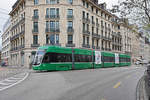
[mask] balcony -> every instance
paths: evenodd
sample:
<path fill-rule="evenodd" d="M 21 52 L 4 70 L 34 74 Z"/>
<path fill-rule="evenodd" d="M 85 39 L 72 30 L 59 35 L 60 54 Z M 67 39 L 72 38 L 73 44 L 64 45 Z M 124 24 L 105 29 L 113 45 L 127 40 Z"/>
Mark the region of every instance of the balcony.
<path fill-rule="evenodd" d="M 21 24 L 25 22 L 25 18 L 21 18 L 21 20 L 17 23 L 12 26 L 11 30 L 12 30 L 18 27 L 19 24 L 21 23 Z"/>
<path fill-rule="evenodd" d="M 95 38 L 96 38 L 100 39 L 100 35 L 95 33 L 92 33 L 92 37 Z"/>
<path fill-rule="evenodd" d="M 101 28 L 104 29 L 104 27 L 105 26 L 101 25 Z"/>
<path fill-rule="evenodd" d="M 50 19 L 59 20 L 60 18 L 60 16 L 58 15 L 47 15 L 44 17 L 48 20 Z"/>
<path fill-rule="evenodd" d="M 19 49 L 21 49 L 25 47 L 24 43 L 23 45 L 19 46 Z"/>
<path fill-rule="evenodd" d="M 83 34 L 86 35 L 90 35 L 90 32 L 88 31 L 83 30 Z"/>
<path fill-rule="evenodd" d="M 94 46 L 92 46 L 92 49 L 96 49 L 96 47 Z"/>
<path fill-rule="evenodd" d="M 12 41 L 18 38 L 19 38 L 19 34 L 17 34 L 13 36 L 10 38 L 10 41 Z"/>
<path fill-rule="evenodd" d="M 108 28 L 108 31 L 111 32 L 111 28 Z"/>
<path fill-rule="evenodd" d="M 24 29 L 23 31 L 22 31 L 18 34 L 23 35 L 25 34 L 25 33 Z"/>
<path fill-rule="evenodd" d="M 86 48 L 90 48 L 90 45 L 88 44 L 82 44 L 82 47 Z"/>
<path fill-rule="evenodd" d="M 53 44 L 49 43 L 50 44 L 45 44 L 45 46 L 53 46 L 51 45 L 56 46 L 61 46 L 61 44 L 57 43 Z"/>
<path fill-rule="evenodd" d="M 105 50 L 104 46 L 103 48 L 102 46 L 101 50 Z"/>
<path fill-rule="evenodd" d="M 90 19 L 88 18 L 82 18 L 84 23 L 88 23 L 89 24 L 90 23 Z"/>
<path fill-rule="evenodd" d="M 104 40 L 111 41 L 113 40 L 111 38 L 106 36 L 102 36 L 103 41 Z"/>
<path fill-rule="evenodd" d="M 39 32 L 38 29 L 33 29 L 32 32 L 34 34 Z"/>
<path fill-rule="evenodd" d="M 59 28 L 55 29 L 57 28 L 46 28 L 45 31 L 47 33 L 59 33 L 60 31 L 60 29 Z"/>
<path fill-rule="evenodd" d="M 95 26 L 95 22 L 93 21 L 92 20 L 92 25 Z"/>
<path fill-rule="evenodd" d="M 39 44 L 31 44 L 31 47 L 39 47 L 41 45 Z"/>
<path fill-rule="evenodd" d="M 14 51 L 19 50 L 19 47 L 15 47 L 10 49 L 12 50 L 10 51 Z"/>
<path fill-rule="evenodd" d="M 98 23 L 96 23 L 96 26 L 99 27 L 101 25 Z"/>
<path fill-rule="evenodd" d="M 105 31 L 109 30 L 108 29 L 105 25 Z"/>
<path fill-rule="evenodd" d="M 67 15 L 67 19 L 69 20 L 73 20 L 74 16 L 72 15 Z"/>
<path fill-rule="evenodd" d="M 96 49 L 100 49 L 101 48 L 97 46 Z"/>
<path fill-rule="evenodd" d="M 74 33 L 74 29 L 72 27 L 68 27 L 67 30 L 68 33 Z"/>
<path fill-rule="evenodd" d="M 34 16 L 33 15 L 32 20 L 34 20 L 34 21 L 39 19 L 39 16 Z"/>
<path fill-rule="evenodd" d="M 75 47 L 75 44 L 66 44 L 66 47 Z"/>

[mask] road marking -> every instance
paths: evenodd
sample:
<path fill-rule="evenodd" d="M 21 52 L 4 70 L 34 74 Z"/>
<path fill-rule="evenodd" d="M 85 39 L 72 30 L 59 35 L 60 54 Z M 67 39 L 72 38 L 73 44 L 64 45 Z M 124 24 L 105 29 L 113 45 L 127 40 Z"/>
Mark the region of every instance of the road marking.
<path fill-rule="evenodd" d="M 11 87 L 20 83 L 26 79 L 28 77 L 29 73 L 25 73 L 27 74 L 24 76 L 25 77 L 21 79 L 17 81 L 17 82 L 5 87 L 1 88 L 0 87 L 0 91 L 2 91 Z"/>
<path fill-rule="evenodd" d="M 121 82 L 119 82 L 115 85 L 114 86 L 113 88 L 118 88 L 121 84 Z"/>
<path fill-rule="evenodd" d="M 129 74 L 126 78 L 127 79 L 131 77 Z"/>
<path fill-rule="evenodd" d="M 4 81 L 10 82 L 14 82 L 18 80 L 5 79 Z"/>
<path fill-rule="evenodd" d="M 0 85 L 10 85 L 10 83 L 6 83 L 0 82 Z"/>

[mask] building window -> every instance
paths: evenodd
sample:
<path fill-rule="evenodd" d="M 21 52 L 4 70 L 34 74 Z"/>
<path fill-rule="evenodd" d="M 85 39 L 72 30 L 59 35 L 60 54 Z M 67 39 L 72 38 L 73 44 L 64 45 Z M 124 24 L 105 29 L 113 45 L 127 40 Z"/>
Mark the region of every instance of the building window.
<path fill-rule="evenodd" d="M 46 30 L 48 33 L 50 28 L 50 32 L 54 32 L 58 30 L 59 32 L 59 21 L 55 21 L 57 22 L 53 21 L 48 22 L 50 21 L 46 21 Z"/>
<path fill-rule="evenodd" d="M 33 44 L 38 44 L 38 35 L 33 35 Z"/>
<path fill-rule="evenodd" d="M 50 24 L 49 26 L 49 21 L 46 21 L 46 29 L 50 29 L 49 28 Z"/>
<path fill-rule="evenodd" d="M 38 16 L 38 9 L 35 9 L 34 12 L 34 16 Z"/>
<path fill-rule="evenodd" d="M 94 39 L 92 37 L 92 46 L 94 46 Z"/>
<path fill-rule="evenodd" d="M 92 34 L 94 34 L 94 27 L 92 27 Z"/>
<path fill-rule="evenodd" d="M 83 36 L 83 43 L 85 46 L 85 36 Z"/>
<path fill-rule="evenodd" d="M 86 1 L 82 0 L 83 4 L 83 6 L 85 6 L 85 2 Z"/>
<path fill-rule="evenodd" d="M 73 16 L 73 10 L 72 9 L 68 9 L 68 16 Z"/>
<path fill-rule="evenodd" d="M 37 5 L 39 2 L 39 0 L 34 0 L 34 5 Z"/>
<path fill-rule="evenodd" d="M 86 6 L 86 8 L 89 8 L 89 5 L 87 1 Z"/>
<path fill-rule="evenodd" d="M 99 30 L 97 27 L 96 32 L 98 35 Z"/>
<path fill-rule="evenodd" d="M 68 0 L 69 5 L 70 4 L 73 4 L 73 0 Z"/>
<path fill-rule="evenodd" d="M 68 21 L 68 28 L 73 28 L 73 22 L 72 21 Z"/>
<path fill-rule="evenodd" d="M 87 37 L 87 45 L 89 45 L 89 37 Z"/>
<path fill-rule="evenodd" d="M 34 29 L 33 30 L 34 32 L 38 32 L 38 22 L 33 22 L 33 27 Z"/>
<path fill-rule="evenodd" d="M 49 44 L 49 35 L 46 35 L 46 44 Z"/>
<path fill-rule="evenodd" d="M 73 44 L 73 35 L 68 35 L 68 44 Z"/>
<path fill-rule="evenodd" d="M 55 21 L 50 21 L 50 29 L 51 31 L 55 30 Z"/>
<path fill-rule="evenodd" d="M 54 45 L 55 44 L 59 44 L 59 35 L 57 34 L 54 34 L 50 35 L 50 39 L 49 37 L 50 41 L 50 44 Z"/>
<path fill-rule="evenodd" d="M 58 4 L 59 2 L 59 0 L 46 0 L 46 4 Z"/>
<path fill-rule="evenodd" d="M 54 18 L 59 17 L 59 8 L 47 8 L 46 11 L 46 18 Z"/>
<path fill-rule="evenodd" d="M 83 18 L 85 18 L 85 11 L 82 12 L 83 16 L 82 14 Z"/>
<path fill-rule="evenodd" d="M 50 8 L 50 14 L 51 16 L 55 16 L 56 15 L 55 8 Z"/>
<path fill-rule="evenodd" d="M 46 14 L 47 16 L 50 15 L 49 10 L 49 8 L 46 8 Z"/>
<path fill-rule="evenodd" d="M 89 31 L 89 24 L 87 24 L 87 31 Z"/>
<path fill-rule="evenodd" d="M 98 9 L 96 9 L 96 14 L 98 14 Z"/>
<path fill-rule="evenodd" d="M 85 32 L 85 23 L 83 23 L 83 32 Z"/>
<path fill-rule="evenodd" d="M 93 6 L 92 5 L 91 7 L 92 13 L 94 10 Z"/>
<path fill-rule="evenodd" d="M 59 44 L 59 34 L 56 34 L 56 44 Z"/>
<path fill-rule="evenodd" d="M 99 40 L 97 40 L 97 47 L 99 47 Z"/>

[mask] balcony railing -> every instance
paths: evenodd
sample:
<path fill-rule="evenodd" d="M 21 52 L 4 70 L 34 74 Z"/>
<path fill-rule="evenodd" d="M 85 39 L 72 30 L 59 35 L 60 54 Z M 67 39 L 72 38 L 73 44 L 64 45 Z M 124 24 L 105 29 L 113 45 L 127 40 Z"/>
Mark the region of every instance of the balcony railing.
<path fill-rule="evenodd" d="M 92 33 L 92 36 L 95 38 L 100 38 L 100 35 L 95 33 Z"/>
<path fill-rule="evenodd" d="M 95 22 L 93 20 L 92 23 L 93 27 L 95 24 Z"/>
<path fill-rule="evenodd" d="M 105 26 L 101 25 L 101 28 L 104 29 L 104 27 Z"/>
<path fill-rule="evenodd" d="M 45 18 L 48 19 L 59 19 L 61 17 L 58 15 L 46 15 Z"/>
<path fill-rule="evenodd" d="M 99 23 L 96 23 L 96 26 L 99 27 Z"/>
<path fill-rule="evenodd" d="M 71 27 L 68 27 L 67 30 L 68 33 L 73 33 L 74 31 L 75 30 Z"/>
<path fill-rule="evenodd" d="M 74 16 L 73 18 L 73 15 L 67 15 L 67 19 L 69 20 L 73 20 Z"/>
<path fill-rule="evenodd" d="M 66 44 L 66 47 L 75 47 L 75 44 Z"/>
<path fill-rule="evenodd" d="M 90 19 L 88 18 L 82 18 L 84 23 L 88 23 L 89 24 L 90 23 Z"/>
<path fill-rule="evenodd" d="M 34 20 L 38 20 L 39 18 L 40 17 L 36 15 L 35 17 L 35 15 L 31 18 Z"/>
<path fill-rule="evenodd" d="M 57 43 L 51 44 L 50 42 L 49 44 L 45 44 L 45 46 L 51 46 L 52 45 L 57 46 L 61 46 L 61 44 Z"/>
<path fill-rule="evenodd" d="M 88 44 L 82 44 L 82 47 L 86 48 L 90 48 L 90 45 Z"/>
<path fill-rule="evenodd" d="M 90 32 L 87 30 L 88 31 L 84 30 L 83 29 L 83 34 L 88 35 L 90 35 Z"/>
<path fill-rule="evenodd" d="M 33 28 L 32 33 L 38 33 L 39 32 L 38 29 L 34 29 Z"/>
<path fill-rule="evenodd" d="M 12 26 L 11 30 L 16 29 L 14 28 L 18 28 L 17 27 L 20 23 L 24 23 L 25 22 L 25 18 L 21 18 L 21 20 L 17 23 L 13 25 Z"/>
<path fill-rule="evenodd" d="M 46 33 L 53 32 L 60 32 L 60 29 L 59 28 L 55 29 L 57 28 L 46 28 L 45 31 Z"/>
<path fill-rule="evenodd" d="M 31 44 L 31 47 L 39 47 L 41 45 L 37 44 Z"/>

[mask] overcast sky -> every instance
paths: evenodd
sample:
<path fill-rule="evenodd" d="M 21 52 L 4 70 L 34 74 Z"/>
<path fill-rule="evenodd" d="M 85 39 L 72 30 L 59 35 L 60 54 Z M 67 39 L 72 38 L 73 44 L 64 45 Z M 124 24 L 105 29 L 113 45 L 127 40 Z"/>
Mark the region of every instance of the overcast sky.
<path fill-rule="evenodd" d="M 17 1 L 15 0 L 0 0 L 0 30 L 2 33 L 4 23 L 6 22 L 9 17 L 7 14 L 11 11 L 11 9 L 12 5 Z M 103 1 L 101 2 L 101 0 L 99 0 L 102 4 L 102 2 L 105 2 L 107 3 L 107 8 L 109 8 L 113 5 L 117 4 L 118 0 L 102 0 Z M 0 40 L 0 48 L 1 46 L 1 38 Z"/>

